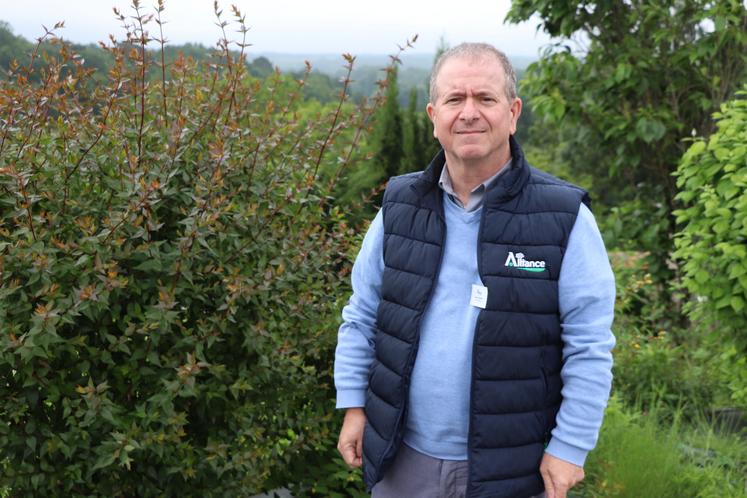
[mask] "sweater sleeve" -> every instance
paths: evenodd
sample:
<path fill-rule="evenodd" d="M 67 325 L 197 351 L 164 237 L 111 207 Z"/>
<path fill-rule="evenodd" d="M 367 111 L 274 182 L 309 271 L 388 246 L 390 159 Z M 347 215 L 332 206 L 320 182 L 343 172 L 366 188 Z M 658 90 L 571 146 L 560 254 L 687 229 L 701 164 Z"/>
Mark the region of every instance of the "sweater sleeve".
<path fill-rule="evenodd" d="M 563 342 L 562 401 L 557 417 L 557 423 L 546 451 L 556 457 L 583 467 L 588 452 L 595 446 L 610 392 L 612 379 L 612 356 L 611 351 L 615 344 L 615 339 L 611 331 L 615 299 L 615 288 L 614 277 L 602 239 L 591 211 L 582 203 L 568 242 L 559 277 L 559 303 Z"/>
<path fill-rule="evenodd" d="M 353 293 L 342 312 L 343 322 L 338 331 L 338 342 L 335 353 L 334 376 L 337 397 L 336 408 L 362 407 L 365 403 L 365 395 L 368 384 L 368 376 L 369 368 L 374 358 L 374 339 L 376 331 L 376 316 L 381 296 L 381 285 L 384 268 L 383 255 L 383 243 L 384 233 L 382 212 L 380 210 L 369 227 L 353 267 L 351 276 Z"/>

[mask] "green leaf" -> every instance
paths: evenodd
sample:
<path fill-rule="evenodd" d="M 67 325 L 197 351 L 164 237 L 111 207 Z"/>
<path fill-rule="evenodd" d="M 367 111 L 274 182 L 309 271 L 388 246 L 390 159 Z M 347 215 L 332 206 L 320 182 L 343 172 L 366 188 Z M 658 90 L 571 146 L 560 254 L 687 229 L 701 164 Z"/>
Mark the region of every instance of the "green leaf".
<path fill-rule="evenodd" d="M 95 471 L 112 465 L 116 458 L 115 454 L 113 453 L 106 453 L 100 456 L 96 461 L 91 470 Z"/>
<path fill-rule="evenodd" d="M 699 269 L 695 274 L 695 279 L 698 283 L 702 284 L 706 283 L 709 279 L 710 277 L 708 272 L 702 269 Z"/>
<path fill-rule="evenodd" d="M 731 299 L 730 304 L 733 309 L 737 312 L 741 312 L 743 310 L 745 306 L 745 302 L 743 298 L 739 296 L 733 296 Z"/>
<path fill-rule="evenodd" d="M 650 143 L 661 139 L 666 134 L 666 128 L 659 120 L 642 117 L 636 122 L 636 132 L 639 138 L 640 138 L 647 143 Z"/>
<path fill-rule="evenodd" d="M 735 262 L 729 265 L 729 272 L 728 274 L 730 279 L 737 279 L 741 276 L 747 273 L 747 268 L 744 263 Z"/>
<path fill-rule="evenodd" d="M 150 259 L 141 263 L 134 267 L 134 269 L 146 272 L 153 271 L 160 271 L 162 268 L 161 262 L 156 259 Z"/>
<path fill-rule="evenodd" d="M 697 140 L 690 146 L 686 153 L 685 157 L 690 158 L 698 155 L 705 151 L 706 147 L 705 141 L 701 140 Z"/>

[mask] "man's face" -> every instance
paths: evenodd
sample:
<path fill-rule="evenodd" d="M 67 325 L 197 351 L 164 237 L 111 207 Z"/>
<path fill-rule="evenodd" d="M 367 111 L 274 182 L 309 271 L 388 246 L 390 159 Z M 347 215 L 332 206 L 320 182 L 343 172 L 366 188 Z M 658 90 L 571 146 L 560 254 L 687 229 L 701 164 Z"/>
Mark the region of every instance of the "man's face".
<path fill-rule="evenodd" d="M 516 125 L 521 109 L 521 101 L 518 97 L 509 102 L 505 92 L 505 76 L 501 64 L 490 56 L 475 58 L 465 58 L 455 57 L 446 61 L 437 76 L 437 95 L 436 102 L 427 104 L 427 112 L 434 126 L 434 136 L 438 139 L 445 151 L 448 163 L 461 162 L 482 164 L 495 162 L 498 167 L 510 158 L 509 136 L 516 131 Z"/>

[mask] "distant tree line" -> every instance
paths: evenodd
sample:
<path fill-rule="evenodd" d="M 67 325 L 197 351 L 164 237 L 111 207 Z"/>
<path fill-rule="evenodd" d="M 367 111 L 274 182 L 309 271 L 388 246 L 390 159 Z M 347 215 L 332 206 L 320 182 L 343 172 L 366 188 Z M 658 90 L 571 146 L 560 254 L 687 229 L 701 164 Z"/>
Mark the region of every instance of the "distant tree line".
<path fill-rule="evenodd" d="M 6 73 L 14 62 L 21 66 L 27 65 L 35 43 L 19 35 L 15 35 L 9 23 L 0 20 L 0 74 Z M 315 70 L 307 75 L 302 95 L 307 99 L 313 99 L 323 104 L 337 101 L 342 85 L 340 78 L 341 73 L 331 74 Z M 354 99 L 372 96 L 378 88 L 377 82 L 381 77 L 382 68 L 373 66 L 356 67 L 354 80 L 350 83 L 349 92 Z M 97 75 L 92 82 L 102 80 L 111 66 L 111 59 L 100 46 L 93 44 L 69 44 L 85 61 L 85 66 L 96 70 Z M 198 63 L 214 58 L 220 54 L 220 50 L 193 43 L 177 45 L 165 45 L 164 50 L 165 64 L 172 64 L 180 53 Z M 400 85 L 407 89 L 417 88 L 421 107 L 425 105 L 426 97 L 425 87 L 428 76 L 428 70 L 413 67 L 403 69 L 400 73 Z M 247 70 L 253 76 L 263 79 L 272 74 L 275 70 L 273 62 L 265 56 L 260 56 L 247 61 Z M 298 78 L 304 76 L 304 69 L 285 72 L 291 77 Z M 149 72 L 149 78 L 160 77 L 154 65 Z M 403 106 L 407 106 L 408 93 L 403 95 L 398 102 Z M 156 49 L 149 50 L 152 56 L 156 56 Z M 39 72 L 34 72 L 32 77 L 38 77 Z"/>

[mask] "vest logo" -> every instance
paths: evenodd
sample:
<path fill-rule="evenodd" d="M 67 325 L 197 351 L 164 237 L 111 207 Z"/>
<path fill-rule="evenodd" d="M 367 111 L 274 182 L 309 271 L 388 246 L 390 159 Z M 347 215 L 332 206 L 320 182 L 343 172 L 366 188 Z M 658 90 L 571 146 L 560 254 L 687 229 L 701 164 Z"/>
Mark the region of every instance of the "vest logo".
<path fill-rule="evenodd" d="M 524 259 L 525 257 L 523 253 L 517 253 L 515 254 L 509 250 L 508 256 L 504 265 L 506 267 L 514 268 L 520 270 L 532 272 L 545 272 L 546 261 L 532 261 Z"/>

